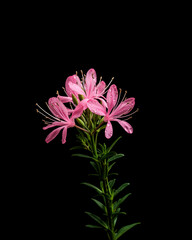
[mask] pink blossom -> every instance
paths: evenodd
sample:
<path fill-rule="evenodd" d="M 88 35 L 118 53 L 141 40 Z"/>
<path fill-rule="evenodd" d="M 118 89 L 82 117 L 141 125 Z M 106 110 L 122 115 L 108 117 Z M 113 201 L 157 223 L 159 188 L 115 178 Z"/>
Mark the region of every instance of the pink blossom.
<path fill-rule="evenodd" d="M 81 101 L 79 101 L 80 105 L 83 106 L 84 111 L 88 106 L 87 103 L 92 99 L 97 99 L 101 101 L 104 106 L 106 106 L 106 103 L 104 99 L 103 95 L 105 91 L 106 85 L 104 81 L 100 81 L 97 85 L 97 77 L 96 72 L 94 69 L 90 69 L 87 73 L 85 79 L 81 82 L 79 77 L 76 75 L 71 76 L 67 78 L 65 85 L 65 92 L 66 90 L 67 97 L 63 96 L 59 96 L 61 100 L 63 103 L 68 102 L 72 102 L 72 94 L 74 94 L 75 95 L 77 99 L 79 99 L 78 95 L 82 95 L 84 99 Z"/>
<path fill-rule="evenodd" d="M 53 127 L 57 127 L 50 133 L 49 133 L 45 140 L 46 142 L 47 143 L 48 143 L 54 139 L 59 133 L 62 129 L 62 141 L 63 145 L 66 141 L 67 133 L 68 128 L 71 128 L 75 126 L 75 122 L 74 119 L 80 117 L 83 111 L 83 108 L 79 106 L 72 111 L 72 114 L 69 118 L 69 113 L 67 108 L 64 105 L 58 98 L 54 97 L 53 97 L 49 99 L 48 104 L 49 109 L 53 115 L 52 115 L 48 113 L 40 107 L 40 108 L 44 113 L 39 112 L 51 121 L 45 123 L 50 123 L 45 127 L 42 128 L 45 130 Z M 46 113 L 46 115 L 43 114 Z"/>
<path fill-rule="evenodd" d="M 129 98 L 125 100 L 122 100 L 120 104 L 118 104 L 120 96 L 118 96 L 118 92 L 117 88 L 115 84 L 113 84 L 109 89 L 107 95 L 107 104 L 108 110 L 106 110 L 106 107 L 102 105 L 96 100 L 93 99 L 88 102 L 88 106 L 90 110 L 94 113 L 98 115 L 104 116 L 104 121 L 108 123 L 107 124 L 105 131 L 105 135 L 108 139 L 112 137 L 113 133 L 113 128 L 111 122 L 114 121 L 118 122 L 124 129 L 127 133 L 131 134 L 133 133 L 133 129 L 131 125 L 127 122 L 123 120 L 120 119 L 125 117 L 125 118 L 129 116 L 128 114 L 133 108 L 135 104 L 135 98 Z"/>

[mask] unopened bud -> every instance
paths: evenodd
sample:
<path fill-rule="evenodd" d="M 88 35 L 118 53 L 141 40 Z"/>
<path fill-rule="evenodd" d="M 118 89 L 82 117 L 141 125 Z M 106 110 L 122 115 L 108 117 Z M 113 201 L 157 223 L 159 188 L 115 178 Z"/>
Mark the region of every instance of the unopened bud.
<path fill-rule="evenodd" d="M 80 101 L 82 101 L 84 98 L 84 96 L 80 94 L 78 96 Z"/>
<path fill-rule="evenodd" d="M 77 105 L 78 105 L 78 101 L 74 94 L 72 94 L 72 99 L 74 104 Z"/>
<path fill-rule="evenodd" d="M 85 125 L 83 121 L 79 118 L 76 118 L 77 123 L 81 126 L 84 127 L 85 127 Z"/>

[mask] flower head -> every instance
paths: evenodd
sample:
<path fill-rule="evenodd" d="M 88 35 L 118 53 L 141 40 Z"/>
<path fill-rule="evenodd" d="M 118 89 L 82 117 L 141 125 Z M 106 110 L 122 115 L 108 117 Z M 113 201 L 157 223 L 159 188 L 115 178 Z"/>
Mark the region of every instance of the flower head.
<path fill-rule="evenodd" d="M 72 102 L 72 94 L 78 99 L 80 104 L 82 105 L 84 110 L 89 106 L 87 104 L 89 100 L 96 99 L 100 100 L 106 107 L 106 102 L 104 97 L 102 96 L 105 92 L 106 87 L 106 83 L 100 79 L 99 83 L 97 85 L 97 77 L 96 72 L 94 69 L 90 69 L 84 77 L 82 73 L 82 82 L 80 79 L 77 75 L 73 75 L 67 78 L 65 85 L 65 91 L 67 95 L 67 97 L 63 96 L 60 96 L 60 98 L 63 103 L 68 102 Z M 81 102 L 79 99 L 79 94 L 80 95 L 84 98 Z"/>
<path fill-rule="evenodd" d="M 104 116 L 104 121 L 108 123 L 107 124 L 105 131 L 105 135 L 108 139 L 112 137 L 113 133 L 113 128 L 111 122 L 114 121 L 118 122 L 124 129 L 129 134 L 133 133 L 133 129 L 131 125 L 127 122 L 125 121 L 126 119 L 122 120 L 120 119 L 129 117 L 128 113 L 132 110 L 135 104 L 135 98 L 129 98 L 125 100 L 124 101 L 125 95 L 123 98 L 120 104 L 118 103 L 120 99 L 120 95 L 118 95 L 118 91 L 116 86 L 114 83 L 109 89 L 107 93 L 107 108 L 94 99 L 89 101 L 88 104 L 89 109 L 94 113 L 98 115 Z"/>
<path fill-rule="evenodd" d="M 58 98 L 54 97 L 53 97 L 51 98 L 50 98 L 47 105 L 49 109 L 53 115 L 52 115 L 48 113 L 44 110 L 37 104 L 41 111 L 38 110 L 39 113 L 43 115 L 46 119 L 50 119 L 49 120 L 44 122 L 49 125 L 46 126 L 42 128 L 45 130 L 53 127 L 57 127 L 50 133 L 49 133 L 45 140 L 47 144 L 48 143 L 54 139 L 59 133 L 62 129 L 62 141 L 63 145 L 66 141 L 68 127 L 69 128 L 75 127 L 75 121 L 73 121 L 81 115 L 83 111 L 83 108 L 79 106 L 74 109 L 69 111 L 69 109 L 65 107 L 65 106 Z M 71 116 L 68 115 L 72 114 L 71 115 Z"/>

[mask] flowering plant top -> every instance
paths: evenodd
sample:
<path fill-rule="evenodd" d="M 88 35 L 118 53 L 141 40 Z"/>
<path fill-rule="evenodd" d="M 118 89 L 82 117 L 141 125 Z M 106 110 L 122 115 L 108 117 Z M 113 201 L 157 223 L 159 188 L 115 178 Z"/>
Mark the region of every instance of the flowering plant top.
<path fill-rule="evenodd" d="M 132 194 L 129 193 L 118 199 L 117 198 L 125 188 L 129 186 L 129 183 L 125 183 L 115 189 L 115 184 L 117 173 L 112 172 L 117 159 L 124 157 L 124 154 L 118 153 L 112 151 L 116 143 L 120 140 L 121 136 L 116 139 L 109 147 L 104 143 L 98 143 L 98 135 L 103 129 L 106 138 L 109 139 L 113 136 L 113 122 L 117 122 L 129 134 L 133 134 L 133 127 L 127 122 L 138 109 L 131 113 L 135 105 L 135 97 L 126 98 L 126 90 L 122 97 L 122 90 L 117 88 L 112 82 L 115 78 L 112 78 L 108 85 L 101 78 L 98 82 L 95 69 L 90 69 L 85 76 L 81 70 L 82 77 L 80 79 L 77 74 L 67 77 L 64 88 L 65 96 L 61 96 L 57 90 L 57 97 L 51 97 L 47 102 L 48 112 L 37 104 L 37 112 L 43 116 L 46 126 L 43 127 L 43 130 L 52 129 L 45 139 L 46 143 L 50 143 L 62 131 L 62 144 L 66 143 L 67 137 L 68 129 L 75 127 L 78 131 L 76 135 L 80 143 L 80 146 L 74 146 L 72 150 L 85 149 L 89 154 L 76 153 L 71 156 L 81 157 L 90 159 L 90 163 L 95 172 L 91 175 L 98 177 L 98 185 L 86 182 L 82 183 L 97 192 L 98 199 L 92 198 L 96 205 L 101 209 L 103 213 L 101 217 L 92 212 L 84 212 L 96 222 L 96 224 L 87 224 L 86 227 L 96 229 L 101 228 L 106 232 L 109 240 L 117 240 L 130 229 L 139 224 L 139 222 L 127 225 L 118 230 L 116 226 L 117 221 L 120 215 L 125 215 L 126 213 L 121 211 L 120 205 Z"/>

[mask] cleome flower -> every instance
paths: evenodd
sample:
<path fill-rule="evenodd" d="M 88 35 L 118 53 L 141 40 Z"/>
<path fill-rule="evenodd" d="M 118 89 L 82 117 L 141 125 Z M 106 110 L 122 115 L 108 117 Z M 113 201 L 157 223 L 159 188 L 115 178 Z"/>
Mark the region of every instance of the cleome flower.
<path fill-rule="evenodd" d="M 83 111 L 83 107 L 78 106 L 78 107 L 73 110 L 70 110 L 67 108 L 65 106 L 59 99 L 60 98 L 58 98 L 54 97 L 50 98 L 47 105 L 52 115 L 44 110 L 37 103 L 36 105 L 41 109 L 36 111 L 40 113 L 40 114 L 44 116 L 44 117 L 49 120 L 44 122 L 49 125 L 46 126 L 42 129 L 46 130 L 50 128 L 57 127 L 50 133 L 49 133 L 45 140 L 47 144 L 48 143 L 54 139 L 59 133 L 62 129 L 62 143 L 63 145 L 66 141 L 67 133 L 68 128 L 77 127 L 74 120 L 79 117 L 80 117 Z"/>
<path fill-rule="evenodd" d="M 127 120 L 127 117 L 131 116 L 134 113 L 130 114 L 127 114 L 134 108 L 135 102 L 135 98 L 131 98 L 125 99 L 126 92 L 121 102 L 119 103 L 121 93 L 121 89 L 119 94 L 118 96 L 118 91 L 116 86 L 114 83 L 109 89 L 107 93 L 107 107 L 108 109 L 97 101 L 93 99 L 88 102 L 88 108 L 94 113 L 98 115 L 104 116 L 104 122 L 107 122 L 107 125 L 105 129 L 105 137 L 108 139 L 112 137 L 113 133 L 113 128 L 111 122 L 114 121 L 118 122 L 123 128 L 127 133 L 131 134 L 133 133 L 133 129 L 131 125 L 127 122 L 125 120 Z M 120 120 L 123 118 L 125 118 L 124 120 Z M 139 109 L 135 110 L 138 111 L 138 110 Z"/>
<path fill-rule="evenodd" d="M 82 77 L 82 82 L 80 79 L 77 75 L 75 75 L 68 77 L 65 83 L 65 91 L 67 95 L 68 96 L 59 96 L 62 102 L 64 103 L 68 102 L 72 102 L 72 94 L 79 100 L 79 95 L 81 95 L 83 99 L 82 101 L 79 101 L 79 104 L 83 107 L 84 111 L 88 106 L 87 104 L 90 100 L 95 99 L 100 100 L 104 106 L 108 106 L 106 104 L 105 97 L 103 96 L 106 91 L 107 87 L 110 85 L 111 81 L 106 88 L 106 83 L 100 79 L 99 83 L 97 85 L 97 77 L 96 72 L 94 69 L 90 69 L 85 76 Z"/>

